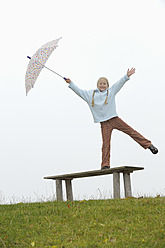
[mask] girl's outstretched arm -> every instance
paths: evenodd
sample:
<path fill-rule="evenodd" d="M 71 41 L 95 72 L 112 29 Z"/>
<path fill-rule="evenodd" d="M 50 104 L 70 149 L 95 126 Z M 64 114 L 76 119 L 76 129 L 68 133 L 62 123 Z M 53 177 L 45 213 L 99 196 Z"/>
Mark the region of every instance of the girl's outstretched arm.
<path fill-rule="evenodd" d="M 124 77 L 123 77 L 110 88 L 113 90 L 115 96 L 118 92 L 123 86 L 127 80 L 129 80 L 131 75 L 135 73 L 135 68 L 131 68 L 130 71 L 128 68 L 127 73 Z"/>
<path fill-rule="evenodd" d="M 68 78 L 65 78 L 67 79 L 63 79 L 69 84 L 69 88 L 70 88 L 79 96 L 84 100 L 85 100 L 87 103 L 90 95 L 89 90 L 85 90 L 81 89 L 77 86 Z"/>

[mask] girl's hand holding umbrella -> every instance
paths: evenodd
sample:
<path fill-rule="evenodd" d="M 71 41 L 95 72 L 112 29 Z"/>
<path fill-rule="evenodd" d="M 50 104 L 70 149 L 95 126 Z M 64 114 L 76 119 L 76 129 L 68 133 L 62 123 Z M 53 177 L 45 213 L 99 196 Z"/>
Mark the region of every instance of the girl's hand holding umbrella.
<path fill-rule="evenodd" d="M 65 80 L 69 85 L 71 82 L 72 81 L 68 78 L 65 78 Z"/>

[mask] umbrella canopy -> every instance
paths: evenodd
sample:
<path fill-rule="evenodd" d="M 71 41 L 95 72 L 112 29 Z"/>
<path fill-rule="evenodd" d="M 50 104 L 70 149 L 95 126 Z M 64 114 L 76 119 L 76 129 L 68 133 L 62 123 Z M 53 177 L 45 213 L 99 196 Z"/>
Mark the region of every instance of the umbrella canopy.
<path fill-rule="evenodd" d="M 58 43 L 61 38 L 54 40 L 45 44 L 40 48 L 37 51 L 32 57 L 27 56 L 30 60 L 30 62 L 29 62 L 25 77 L 25 80 L 26 96 L 32 87 L 33 88 L 36 81 L 41 71 L 44 67 L 50 70 L 50 69 L 45 66 L 45 64 L 51 54 L 55 49 L 56 48 Z M 62 77 L 62 76 L 55 72 L 51 70 L 53 72 Z"/>

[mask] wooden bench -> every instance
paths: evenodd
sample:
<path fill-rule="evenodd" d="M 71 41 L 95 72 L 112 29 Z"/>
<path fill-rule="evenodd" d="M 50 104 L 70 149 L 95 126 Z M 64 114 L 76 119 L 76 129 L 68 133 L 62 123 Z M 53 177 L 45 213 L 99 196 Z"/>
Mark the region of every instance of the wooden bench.
<path fill-rule="evenodd" d="M 131 173 L 138 170 L 142 170 L 145 168 L 141 167 L 124 166 L 120 167 L 117 167 L 104 170 L 98 170 L 83 172 L 68 174 L 63 175 L 49 176 L 43 178 L 45 179 L 49 179 L 56 180 L 56 197 L 57 201 L 63 201 L 62 181 L 63 180 L 65 180 L 67 201 L 68 200 L 73 202 L 73 198 L 72 181 L 73 179 L 86 177 L 99 176 L 104 175 L 113 174 L 113 195 L 114 199 L 119 199 L 120 197 L 120 173 L 123 173 L 124 189 L 125 193 L 125 197 L 131 197 L 132 195 L 131 185 L 130 174 Z"/>

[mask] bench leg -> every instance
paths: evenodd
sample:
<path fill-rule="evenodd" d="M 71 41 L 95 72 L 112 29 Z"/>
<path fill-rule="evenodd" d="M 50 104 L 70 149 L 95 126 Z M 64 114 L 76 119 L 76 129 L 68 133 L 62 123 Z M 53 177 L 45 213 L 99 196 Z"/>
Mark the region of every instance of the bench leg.
<path fill-rule="evenodd" d="M 125 197 L 131 197 L 132 195 L 131 186 L 130 173 L 123 173 L 124 187 L 125 193 Z"/>
<path fill-rule="evenodd" d="M 62 186 L 62 180 L 56 179 L 56 197 L 57 201 L 63 201 L 63 197 Z"/>
<path fill-rule="evenodd" d="M 120 199 L 120 173 L 115 173 L 117 172 L 113 173 L 113 195 L 114 199 Z"/>
<path fill-rule="evenodd" d="M 66 188 L 66 192 L 67 200 L 69 201 L 73 201 L 73 197 L 72 186 L 72 180 L 68 179 L 66 181 L 65 179 Z"/>

